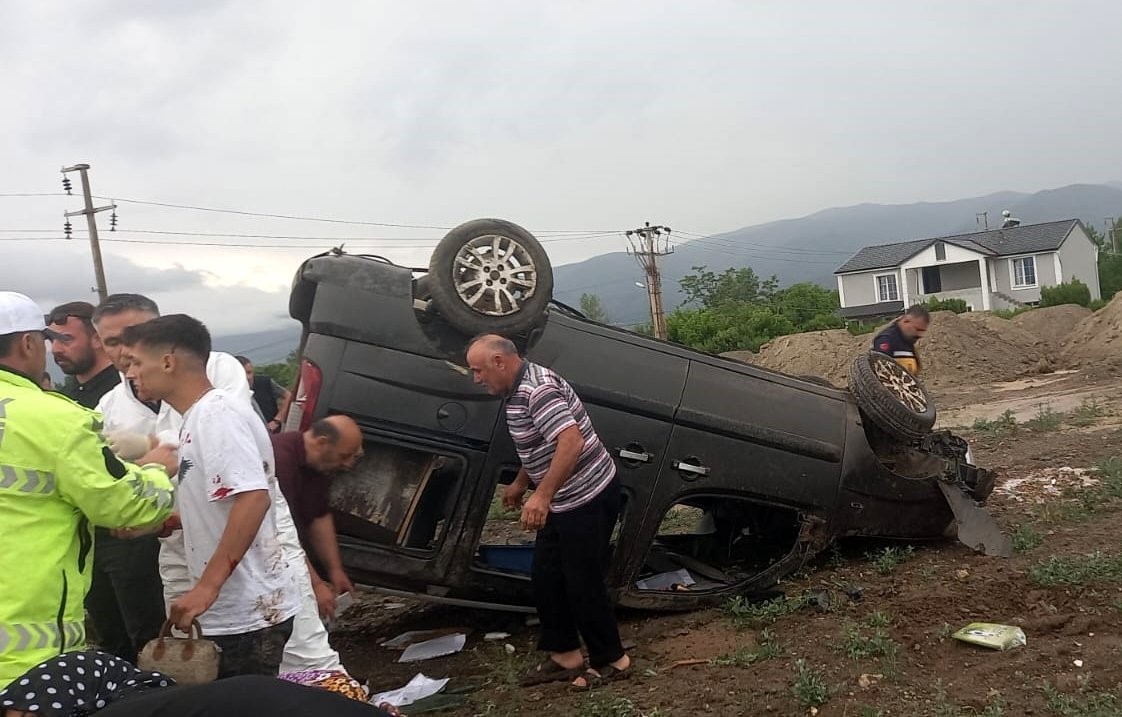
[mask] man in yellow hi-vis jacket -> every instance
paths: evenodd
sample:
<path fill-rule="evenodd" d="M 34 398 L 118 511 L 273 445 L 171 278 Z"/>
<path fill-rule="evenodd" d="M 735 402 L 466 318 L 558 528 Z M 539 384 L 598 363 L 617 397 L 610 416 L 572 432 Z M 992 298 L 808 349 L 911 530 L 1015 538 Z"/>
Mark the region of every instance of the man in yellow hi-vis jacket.
<path fill-rule="evenodd" d="M 873 342 L 873 350 L 891 357 L 913 375 L 918 375 L 921 367 L 918 353 L 915 344 L 927 331 L 930 321 L 930 314 L 928 309 L 922 305 L 914 305 L 876 336 Z"/>
<path fill-rule="evenodd" d="M 41 390 L 37 379 L 45 373 L 47 331 L 41 309 L 25 295 L 0 291 L 0 690 L 17 679 L 27 670 L 62 652 L 85 648 L 83 599 L 89 589 L 94 525 L 112 528 L 147 528 L 163 523 L 172 513 L 174 493 L 167 471 L 174 472 L 177 459 L 172 448 L 158 448 L 139 461 L 144 467 L 120 462 L 100 437 L 101 417 L 58 394 Z"/>

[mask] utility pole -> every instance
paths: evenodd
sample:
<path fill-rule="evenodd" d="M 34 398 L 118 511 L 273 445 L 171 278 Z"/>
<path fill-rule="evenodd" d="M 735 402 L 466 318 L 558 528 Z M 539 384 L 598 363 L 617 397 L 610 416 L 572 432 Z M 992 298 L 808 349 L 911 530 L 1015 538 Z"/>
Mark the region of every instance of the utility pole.
<path fill-rule="evenodd" d="M 1120 230 L 1116 227 L 1115 217 L 1108 217 L 1104 219 L 1104 223 L 1106 232 L 1106 243 L 1110 246 L 1112 254 L 1118 254 L 1117 232 Z"/>
<path fill-rule="evenodd" d="M 79 171 L 84 199 L 84 209 L 64 213 L 65 218 L 82 215 L 86 216 L 90 241 L 99 301 L 104 301 L 108 295 L 107 287 L 99 241 L 95 214 L 99 212 L 109 210 L 114 210 L 117 206 L 111 205 L 95 208 L 92 202 L 92 196 L 88 176 L 89 164 L 78 164 L 70 167 L 65 167 L 60 171 L 64 174 L 75 171 Z M 64 177 L 64 187 L 69 195 L 69 180 Z"/>
<path fill-rule="evenodd" d="M 671 229 L 662 225 L 651 226 L 650 222 L 646 222 L 644 227 L 625 232 L 630 245 L 628 253 L 635 255 L 646 276 L 646 286 L 648 293 L 653 330 L 656 337 L 663 340 L 668 339 L 668 334 L 662 300 L 661 275 L 658 265 L 658 257 L 674 253 L 669 244 Z"/>

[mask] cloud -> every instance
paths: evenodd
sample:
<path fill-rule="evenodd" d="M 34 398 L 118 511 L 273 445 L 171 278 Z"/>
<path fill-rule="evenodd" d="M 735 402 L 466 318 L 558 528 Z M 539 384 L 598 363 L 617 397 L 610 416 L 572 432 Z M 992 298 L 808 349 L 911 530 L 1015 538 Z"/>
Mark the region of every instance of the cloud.
<path fill-rule="evenodd" d="M 103 256 L 107 282 L 111 293 L 122 292 L 143 294 L 155 300 L 163 313 L 189 313 L 201 319 L 217 335 L 272 329 L 292 324 L 287 314 L 287 291 L 266 291 L 243 285 L 217 287 L 214 275 L 206 271 L 190 270 L 174 263 L 164 269 L 144 267 L 121 255 L 108 251 Z M 83 239 L 69 242 L 46 241 L 40 246 L 3 246 L 4 271 L 4 290 L 23 292 L 36 300 L 45 311 L 66 301 L 83 300 L 96 304 L 95 282 L 88 244 Z"/>
<path fill-rule="evenodd" d="M 1122 153 L 1114 128 L 1122 124 L 1122 43 L 1088 40 L 1093 28 L 1122 25 L 1122 4 L 1106 0 L 1077 3 L 1025 2 L 1012 13 L 1003 4 L 958 0 L 936 3 L 751 3 L 716 0 L 704 3 L 459 1 L 306 3 L 205 0 L 83 2 L 6 2 L 0 37 L 6 104 L 0 116 L 0 154 L 5 161 L 1 191 L 56 191 L 58 166 L 88 161 L 97 194 L 279 213 L 448 226 L 479 216 L 502 216 L 534 229 L 627 229 L 647 220 L 694 232 L 717 232 L 847 204 L 944 199 L 1117 179 Z M 271 321 L 301 253 L 274 249 L 222 251 L 207 246 L 135 247 L 113 249 L 136 264 L 112 269 L 140 282 L 157 275 L 170 286 L 193 275 L 202 302 L 229 293 L 220 321 Z M 121 210 L 122 229 L 311 235 L 333 244 L 341 237 L 378 237 L 362 248 L 414 265 L 426 262 L 425 248 L 404 249 L 386 236 L 432 247 L 443 232 L 301 223 L 128 205 Z M 58 228 L 62 211 L 76 208 L 77 200 L 0 200 L 0 228 Z M 623 236 L 550 243 L 555 265 L 624 248 Z M 92 282 L 78 263 L 69 285 L 83 290 Z"/>

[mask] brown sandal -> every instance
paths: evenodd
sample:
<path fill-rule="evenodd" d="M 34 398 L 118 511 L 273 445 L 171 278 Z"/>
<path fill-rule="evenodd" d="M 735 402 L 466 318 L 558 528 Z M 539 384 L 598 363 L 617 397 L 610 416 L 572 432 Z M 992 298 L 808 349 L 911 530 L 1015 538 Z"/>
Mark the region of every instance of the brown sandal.
<path fill-rule="evenodd" d="M 526 673 L 521 680 L 521 686 L 527 687 L 554 682 L 565 681 L 580 676 L 583 671 L 583 667 L 569 668 L 564 667 L 551 658 L 546 658 Z"/>
<path fill-rule="evenodd" d="M 627 680 L 631 678 L 633 671 L 633 663 L 626 668 L 620 669 L 609 664 L 598 670 L 590 669 L 586 670 L 570 684 L 571 688 L 578 691 L 590 690 L 611 682 Z M 576 679 L 584 679 L 584 686 L 576 684 Z"/>

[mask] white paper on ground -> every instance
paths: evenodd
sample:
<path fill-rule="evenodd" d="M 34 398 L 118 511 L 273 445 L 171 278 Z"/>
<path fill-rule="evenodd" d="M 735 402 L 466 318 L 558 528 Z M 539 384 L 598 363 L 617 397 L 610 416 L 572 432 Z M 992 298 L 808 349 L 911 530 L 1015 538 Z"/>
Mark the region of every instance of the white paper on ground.
<path fill-rule="evenodd" d="M 675 584 L 686 586 L 694 585 L 695 581 L 687 570 L 683 568 L 676 571 L 662 573 L 636 582 L 635 585 L 637 589 L 649 591 L 662 591 L 669 590 Z"/>
<path fill-rule="evenodd" d="M 384 703 L 388 703 L 396 707 L 404 707 L 422 699 L 435 695 L 445 687 L 450 678 L 438 679 L 431 679 L 419 672 L 408 684 L 401 688 L 377 694 L 370 698 L 370 703 L 376 706 Z"/>
<path fill-rule="evenodd" d="M 466 643 L 466 634 L 457 633 L 410 645 L 404 651 L 398 661 L 402 663 L 431 659 L 452 654 L 461 651 Z"/>

